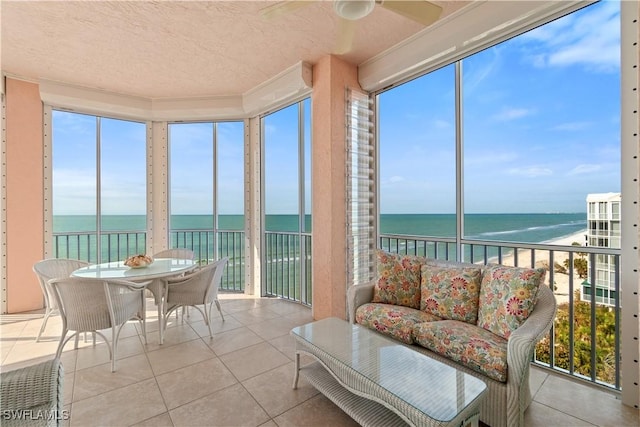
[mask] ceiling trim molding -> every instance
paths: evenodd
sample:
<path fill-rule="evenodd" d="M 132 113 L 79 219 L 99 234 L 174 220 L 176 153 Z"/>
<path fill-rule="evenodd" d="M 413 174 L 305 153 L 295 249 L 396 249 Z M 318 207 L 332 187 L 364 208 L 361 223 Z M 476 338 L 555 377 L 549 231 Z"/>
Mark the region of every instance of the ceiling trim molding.
<path fill-rule="evenodd" d="M 59 108 L 91 114 L 112 116 L 145 121 L 149 119 L 152 106 L 150 99 L 114 93 L 47 80 L 40 80 L 39 85 L 40 97 L 44 104 Z"/>
<path fill-rule="evenodd" d="M 44 80 L 39 81 L 40 97 L 45 104 L 58 108 L 92 114 L 146 121 L 212 120 L 223 119 L 243 119 L 257 116 L 262 113 L 274 110 L 299 100 L 302 96 L 310 94 L 312 89 L 312 67 L 309 63 L 300 62 L 242 95 L 238 95 L 192 98 L 154 99 L 114 93 L 92 88 L 81 87 L 59 82 Z"/>
<path fill-rule="evenodd" d="M 245 112 L 242 104 L 242 96 L 224 96 L 200 98 L 168 99 L 154 99 L 150 101 L 152 106 L 150 112 L 152 121 L 200 120 L 219 119 L 230 119 L 245 118 Z"/>
<path fill-rule="evenodd" d="M 248 91 L 243 96 L 243 106 L 248 117 L 254 117 L 263 112 L 275 110 L 299 99 L 303 96 L 311 93 L 312 87 L 312 67 L 310 63 L 300 62 L 280 73 L 271 79 Z"/>
<path fill-rule="evenodd" d="M 361 64 L 358 69 L 359 83 L 363 89 L 372 92 L 382 90 L 453 62 L 487 47 L 500 42 L 572 11 L 593 3 L 593 1 L 574 1 L 556 1 L 476 2 L 443 19 L 426 29 L 392 48 Z M 458 28 L 453 33 L 450 28 Z"/>

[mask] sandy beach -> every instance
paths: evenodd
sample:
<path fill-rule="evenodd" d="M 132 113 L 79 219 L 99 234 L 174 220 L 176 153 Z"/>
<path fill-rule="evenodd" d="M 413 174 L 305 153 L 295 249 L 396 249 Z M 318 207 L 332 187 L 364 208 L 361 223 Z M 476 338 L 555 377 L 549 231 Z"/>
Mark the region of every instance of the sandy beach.
<path fill-rule="evenodd" d="M 558 304 L 564 303 L 569 301 L 570 287 L 570 275 L 554 271 L 553 276 L 554 286 L 556 299 Z M 585 245 L 586 228 L 577 233 L 544 243 L 549 245 L 570 246 L 575 242 Z M 543 250 L 535 250 L 536 267 L 550 267 L 549 262 L 549 251 Z M 531 250 L 524 249 L 519 251 L 518 256 L 518 262 L 519 266 L 526 267 L 530 267 Z M 553 250 L 553 263 L 563 265 L 564 261 L 568 259 L 568 253 L 560 250 Z M 574 269 L 573 286 L 573 291 L 580 289 L 580 283 L 585 279 L 580 279 Z M 514 265 L 514 259 L 513 255 L 503 256 L 502 265 Z M 546 284 L 549 284 L 550 275 L 548 270 L 546 277 Z"/>

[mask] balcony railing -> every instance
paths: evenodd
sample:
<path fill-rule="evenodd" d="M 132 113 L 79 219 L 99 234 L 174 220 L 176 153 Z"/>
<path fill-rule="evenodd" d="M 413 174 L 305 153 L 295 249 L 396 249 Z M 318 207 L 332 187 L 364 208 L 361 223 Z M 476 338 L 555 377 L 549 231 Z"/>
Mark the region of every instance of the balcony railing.
<path fill-rule="evenodd" d="M 611 389 L 620 390 L 620 249 L 609 248 L 516 243 L 462 239 L 460 245 L 463 260 L 480 264 L 496 263 L 524 267 L 547 267 L 545 283 L 556 291 L 559 310 L 553 329 L 537 347 L 534 363 L 560 373 Z M 311 272 L 311 235 L 302 233 L 266 232 L 263 265 L 263 295 L 277 296 L 310 305 L 312 301 Z M 218 231 L 214 234 L 213 230 L 181 230 L 170 232 L 170 246 L 193 249 L 197 258 L 206 262 L 226 255 L 231 261 L 222 282 L 222 290 L 244 291 L 244 231 Z M 392 252 L 418 255 L 447 260 L 456 260 L 458 247 L 455 239 L 402 235 L 382 235 L 379 247 Z M 145 252 L 146 233 L 137 231 L 121 231 L 101 234 L 101 262 L 121 260 L 132 254 Z M 54 256 L 97 262 L 97 234 L 92 232 L 54 234 Z M 590 290 L 591 283 L 598 284 L 594 267 L 598 255 L 604 255 L 612 259 L 613 282 L 608 287 L 613 298 L 607 299 L 611 306 L 599 305 L 603 298 Z M 564 290 L 555 289 L 561 278 L 568 284 Z M 580 301 L 581 293 L 589 299 Z"/>
<path fill-rule="evenodd" d="M 533 362 L 560 373 L 611 389 L 620 391 L 620 301 L 618 296 L 620 288 L 620 250 L 609 248 L 516 243 L 462 239 L 460 246 L 464 261 L 481 264 L 496 263 L 522 267 L 547 267 L 545 285 L 554 288 L 558 302 L 558 314 L 551 332 L 538 345 Z M 457 245 L 455 239 L 402 235 L 381 235 L 379 247 L 391 252 L 424 256 L 446 260 L 456 260 Z M 580 301 L 581 287 L 596 283 L 595 270 L 587 266 L 595 265 L 596 255 L 611 255 L 615 280 L 610 289 L 614 298 L 607 299 L 611 306 L 599 305 L 603 298 L 591 292 L 588 300 Z M 561 274 L 568 285 L 563 294 L 556 289 Z M 566 264 L 557 261 L 562 258 L 567 260 Z"/>
<path fill-rule="evenodd" d="M 217 230 L 219 231 L 197 229 L 185 230 L 171 230 L 169 246 L 173 248 L 185 248 L 190 249 L 194 252 L 196 260 L 205 265 L 211 261 L 225 257 L 228 257 L 229 261 L 226 269 L 221 281 L 220 289 L 228 291 L 236 291 L 240 292 L 244 291 L 245 256 L 244 243 L 244 231 Z"/>
<path fill-rule="evenodd" d="M 312 298 L 311 283 L 311 235 L 285 232 L 266 232 L 265 237 L 264 282 L 263 295 L 275 296 L 311 305 Z M 170 232 L 169 246 L 192 249 L 198 262 L 205 263 L 224 257 L 229 257 L 229 262 L 221 283 L 221 290 L 244 292 L 245 256 L 244 231 L 214 230 L 194 230 L 175 230 Z M 102 242 L 100 262 L 108 262 L 122 260 L 129 256 L 146 251 L 146 233 L 141 231 L 101 232 L 100 237 Z M 94 263 L 98 262 L 97 247 L 96 242 L 98 238 L 96 232 L 54 233 L 54 257 L 79 259 Z"/>
<path fill-rule="evenodd" d="M 312 254 L 311 249 L 311 235 L 307 233 L 287 232 L 268 232 L 265 235 L 264 281 L 264 294 L 276 296 L 300 302 L 310 306 L 312 302 L 311 269 Z"/>

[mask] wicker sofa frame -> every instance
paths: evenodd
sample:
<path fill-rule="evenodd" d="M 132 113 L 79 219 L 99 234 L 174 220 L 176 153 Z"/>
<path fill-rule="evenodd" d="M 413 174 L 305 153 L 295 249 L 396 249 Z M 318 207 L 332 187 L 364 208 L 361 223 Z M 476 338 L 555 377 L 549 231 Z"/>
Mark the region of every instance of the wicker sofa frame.
<path fill-rule="evenodd" d="M 524 413 L 532 401 L 529 380 L 530 364 L 532 360 L 536 343 L 548 333 L 555 318 L 556 310 L 556 302 L 552 290 L 546 285 L 539 288 L 537 300 L 534 310 L 526 320 L 508 339 L 507 356 L 507 381 L 503 383 L 490 378 L 463 365 L 429 350 L 417 344 L 404 344 L 413 349 L 483 380 L 487 385 L 487 392 L 480 408 L 480 420 L 487 425 L 494 427 L 524 427 Z M 372 301 L 374 290 L 374 282 L 366 284 L 349 287 L 347 294 L 348 312 L 350 322 L 355 323 L 357 307 Z M 444 262 L 438 262 L 433 265 L 461 266 L 465 267 L 478 265 L 466 263 Z"/>

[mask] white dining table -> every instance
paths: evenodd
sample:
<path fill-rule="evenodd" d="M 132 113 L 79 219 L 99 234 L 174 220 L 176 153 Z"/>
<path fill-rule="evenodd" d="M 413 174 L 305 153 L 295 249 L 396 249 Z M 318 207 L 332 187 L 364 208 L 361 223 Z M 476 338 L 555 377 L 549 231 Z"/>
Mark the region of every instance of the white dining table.
<path fill-rule="evenodd" d="M 112 262 L 90 265 L 76 270 L 71 273 L 71 276 L 88 279 L 103 280 L 127 280 L 135 282 L 140 282 L 151 281 L 147 288 L 154 294 L 156 304 L 158 307 L 158 316 L 160 340 L 160 344 L 163 344 L 163 329 L 162 308 L 164 289 L 167 280 L 193 270 L 198 266 L 197 262 L 189 259 L 167 258 L 156 258 L 153 263 L 145 267 L 139 268 L 132 268 L 125 265 L 123 261 Z"/>

